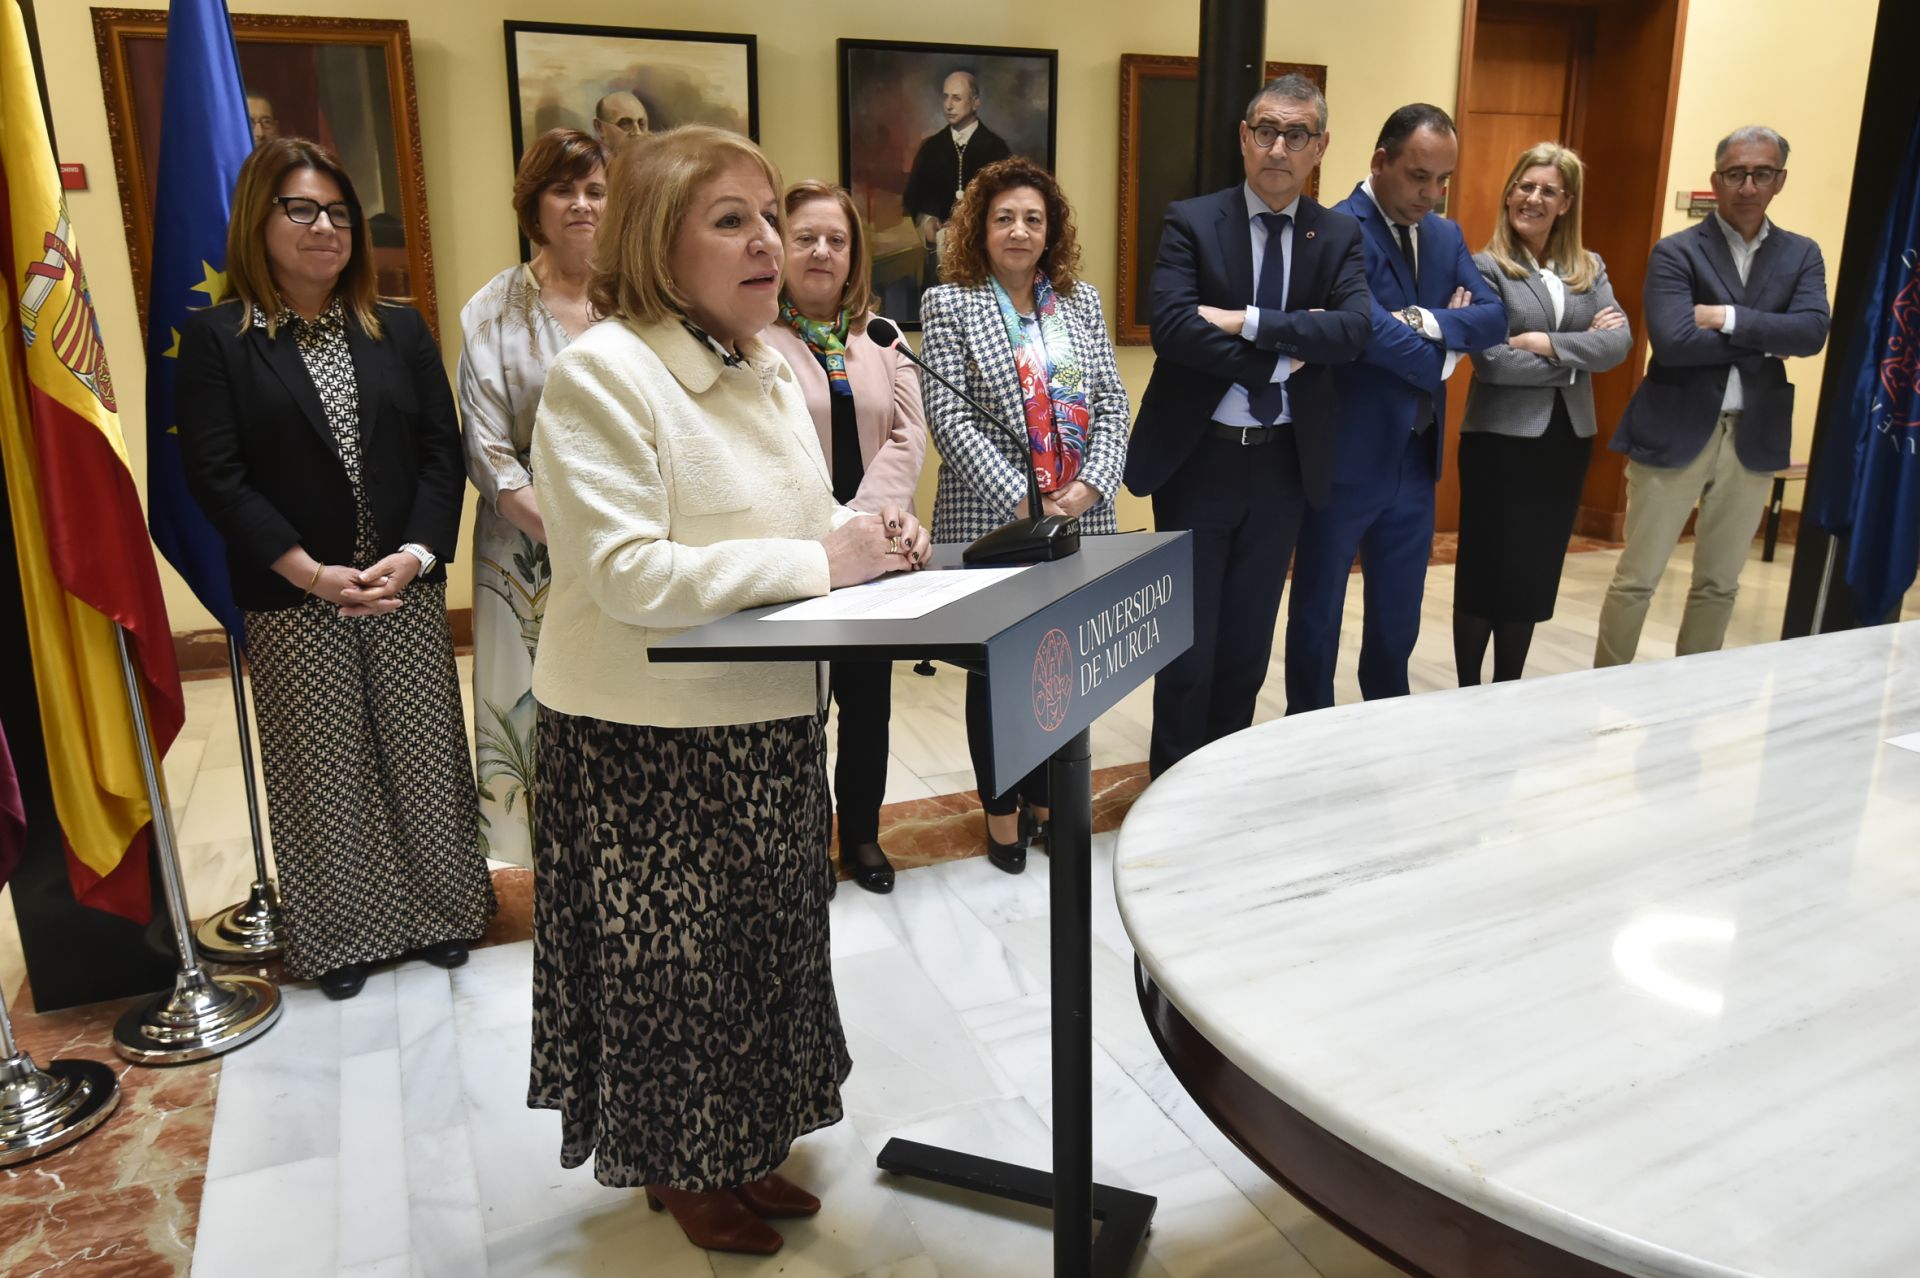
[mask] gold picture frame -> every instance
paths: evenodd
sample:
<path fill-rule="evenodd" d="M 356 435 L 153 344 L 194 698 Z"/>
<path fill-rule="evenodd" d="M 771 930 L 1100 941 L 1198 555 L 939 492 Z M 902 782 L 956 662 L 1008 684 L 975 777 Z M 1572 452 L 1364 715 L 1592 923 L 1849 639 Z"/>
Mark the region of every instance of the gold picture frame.
<path fill-rule="evenodd" d="M 242 74 L 271 101 L 256 127 L 324 141 L 337 152 L 353 179 L 372 230 L 380 293 L 412 302 L 438 337 L 439 325 L 416 90 L 407 21 L 234 13 L 231 18 Z M 146 329 L 158 133 L 165 65 L 166 11 L 93 7 L 92 14 L 113 155 L 142 331 Z"/>

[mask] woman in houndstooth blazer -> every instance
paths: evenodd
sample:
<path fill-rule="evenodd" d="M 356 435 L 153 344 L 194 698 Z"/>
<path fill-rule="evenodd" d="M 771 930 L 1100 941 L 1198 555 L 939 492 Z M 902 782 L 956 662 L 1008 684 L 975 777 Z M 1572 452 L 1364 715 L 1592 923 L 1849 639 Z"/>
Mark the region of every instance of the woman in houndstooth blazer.
<path fill-rule="evenodd" d="M 1116 533 L 1113 499 L 1123 476 L 1130 409 L 1095 288 L 1076 278 L 1079 254 L 1070 206 L 1052 174 L 1017 156 L 982 169 L 955 205 L 942 257 L 943 283 L 922 299 L 923 359 L 1025 436 L 1041 482 L 1043 512 L 1079 516 L 1084 535 Z M 935 378 L 922 382 L 927 420 L 940 455 L 932 537 L 939 542 L 968 542 L 1026 514 L 1025 465 L 1018 440 L 988 423 Z M 982 794 L 990 860 L 1011 874 L 1024 870 L 1026 841 L 1043 833 L 1048 816 L 1044 766 L 999 799 Z M 970 674 L 966 702 L 967 731 L 977 779 L 985 777 L 991 742 L 985 681 Z"/>
<path fill-rule="evenodd" d="M 1543 142 L 1521 154 L 1506 183 L 1502 214 L 1490 243 L 1473 261 L 1506 304 L 1510 335 L 1506 342 L 1477 352 L 1460 445 L 1461 508 L 1453 622 L 1456 669 L 1461 686 L 1478 685 L 1489 640 L 1493 642 L 1495 681 L 1520 678 L 1535 625 L 1553 615 L 1560 577 L 1596 433 L 1591 377 L 1623 362 L 1633 345 L 1627 319 L 1615 301 L 1603 261 L 1581 245 L 1581 206 L 1584 166 L 1573 150 Z"/>

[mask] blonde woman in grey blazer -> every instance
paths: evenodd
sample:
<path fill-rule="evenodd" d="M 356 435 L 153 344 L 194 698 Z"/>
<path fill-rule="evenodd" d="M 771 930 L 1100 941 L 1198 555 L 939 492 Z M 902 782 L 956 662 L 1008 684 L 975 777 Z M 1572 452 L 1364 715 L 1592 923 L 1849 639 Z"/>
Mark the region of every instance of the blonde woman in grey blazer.
<path fill-rule="evenodd" d="M 1599 256 L 1584 249 L 1581 239 L 1582 162 L 1572 150 L 1541 142 L 1520 155 L 1506 183 L 1503 212 L 1489 245 L 1473 261 L 1504 301 L 1509 319 L 1508 342 L 1477 351 L 1459 453 L 1461 511 L 1453 625 L 1456 666 L 1461 686 L 1479 684 L 1488 641 L 1492 640 L 1495 681 L 1520 678 L 1535 624 L 1552 616 L 1564 559 L 1596 434 L 1591 377 L 1623 362 L 1633 341 Z"/>

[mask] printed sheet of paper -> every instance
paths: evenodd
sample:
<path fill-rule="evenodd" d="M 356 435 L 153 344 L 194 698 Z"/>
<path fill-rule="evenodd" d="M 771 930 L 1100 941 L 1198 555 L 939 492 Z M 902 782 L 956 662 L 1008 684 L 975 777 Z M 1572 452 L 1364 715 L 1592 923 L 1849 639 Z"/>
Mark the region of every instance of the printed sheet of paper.
<path fill-rule="evenodd" d="M 829 595 L 806 600 L 762 617 L 761 621 L 914 619 L 920 617 L 1025 571 L 1029 565 L 1015 567 L 929 570 L 897 574 L 858 586 L 833 590 Z"/>
<path fill-rule="evenodd" d="M 1920 752 L 1920 731 L 1887 739 L 1886 744 L 1911 751 Z"/>

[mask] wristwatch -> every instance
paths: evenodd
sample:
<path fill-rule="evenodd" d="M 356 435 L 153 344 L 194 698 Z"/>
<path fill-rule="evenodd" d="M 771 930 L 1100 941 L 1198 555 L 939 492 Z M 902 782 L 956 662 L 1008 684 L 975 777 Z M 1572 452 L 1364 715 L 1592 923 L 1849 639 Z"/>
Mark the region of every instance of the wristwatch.
<path fill-rule="evenodd" d="M 409 542 L 402 545 L 399 549 L 411 554 L 421 562 L 420 574 L 424 575 L 432 571 L 437 562 L 437 557 L 426 547 L 418 543 Z"/>
<path fill-rule="evenodd" d="M 1410 305 L 1398 312 L 1398 317 L 1414 331 L 1424 333 L 1424 323 L 1420 308 L 1416 305 Z"/>

